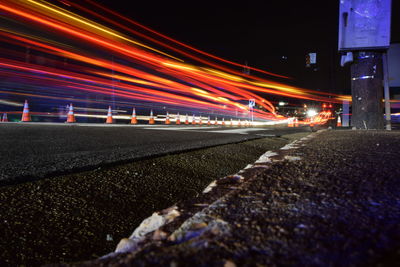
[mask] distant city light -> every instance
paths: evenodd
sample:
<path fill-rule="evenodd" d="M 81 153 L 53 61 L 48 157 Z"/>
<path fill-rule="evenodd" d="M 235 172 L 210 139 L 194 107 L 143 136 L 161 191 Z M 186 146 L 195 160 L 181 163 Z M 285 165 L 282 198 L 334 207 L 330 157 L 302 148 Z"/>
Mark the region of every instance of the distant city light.
<path fill-rule="evenodd" d="M 307 116 L 309 117 L 313 117 L 317 115 L 318 114 L 316 110 L 311 109 L 307 111 Z"/>

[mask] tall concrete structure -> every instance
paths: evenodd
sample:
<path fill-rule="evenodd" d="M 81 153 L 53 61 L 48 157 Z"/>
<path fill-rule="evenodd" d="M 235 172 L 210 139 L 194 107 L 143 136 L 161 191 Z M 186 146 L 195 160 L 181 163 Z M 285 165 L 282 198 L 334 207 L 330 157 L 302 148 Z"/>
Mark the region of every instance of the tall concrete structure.
<path fill-rule="evenodd" d="M 383 110 L 384 104 L 382 100 L 383 98 L 383 74 L 382 53 L 376 52 L 355 52 L 354 62 L 351 67 L 352 105 L 352 126 L 358 129 L 384 129 L 384 121 Z"/>
<path fill-rule="evenodd" d="M 387 79 L 385 84 L 384 77 L 383 59 L 390 44 L 391 0 L 341 0 L 339 12 L 339 39 L 338 47 L 339 51 L 353 54 L 352 59 L 348 61 L 346 56 L 342 63 L 352 61 L 351 70 L 352 104 L 352 112 L 351 125 L 358 129 L 383 129 L 385 125 L 383 99 L 384 83 L 386 88 L 386 102 L 389 106 L 389 101 Z M 390 115 L 387 118 L 387 129 L 390 129 Z M 385 77 L 387 77 L 387 71 Z"/>

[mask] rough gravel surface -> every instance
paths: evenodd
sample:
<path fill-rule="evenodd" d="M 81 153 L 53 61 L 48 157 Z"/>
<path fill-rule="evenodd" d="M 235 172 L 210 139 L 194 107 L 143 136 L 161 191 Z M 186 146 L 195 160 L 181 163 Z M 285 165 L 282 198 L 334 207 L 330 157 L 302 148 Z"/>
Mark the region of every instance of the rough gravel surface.
<path fill-rule="evenodd" d="M 207 194 L 212 201 L 207 202 L 207 197 L 203 195 L 189 203 L 209 203 L 202 210 L 172 229 L 164 227 L 152 234 L 139 250 L 76 265 L 102 266 L 281 266 L 400 266 L 400 132 L 368 131 L 327 131 L 308 141 L 306 145 L 292 151 L 288 150 L 285 160 L 277 160 L 269 164 L 268 168 L 260 166 L 243 174 L 247 179 L 221 179 L 221 186 Z M 231 189 L 228 193 L 216 200 L 212 196 L 220 191 Z M 185 209 L 189 207 L 182 204 Z"/>
<path fill-rule="evenodd" d="M 236 144 L 226 145 L 179 154 L 166 156 L 79 173 L 44 179 L 37 181 L 0 187 L 0 266 L 14 266 L 18 265 L 35 266 L 47 263 L 67 262 L 94 259 L 113 251 L 121 238 L 128 236 L 142 221 L 154 211 L 166 208 L 176 202 L 196 197 L 214 179 L 235 173 L 257 158 L 267 150 L 276 149 L 303 134 L 278 138 L 267 138 Z"/>

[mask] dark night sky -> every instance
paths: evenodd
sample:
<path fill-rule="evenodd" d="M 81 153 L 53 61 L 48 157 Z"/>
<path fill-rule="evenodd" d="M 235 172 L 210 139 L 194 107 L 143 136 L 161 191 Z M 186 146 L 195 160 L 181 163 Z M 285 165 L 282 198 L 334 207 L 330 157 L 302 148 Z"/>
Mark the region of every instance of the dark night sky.
<path fill-rule="evenodd" d="M 294 84 L 312 89 L 337 93 L 349 93 L 349 74 L 348 67 L 340 68 L 340 59 L 337 48 L 338 1 L 334 0 L 317 1 L 313 0 L 301 1 L 286 0 L 270 1 L 189 1 L 184 2 L 176 1 L 154 1 L 96 0 L 110 8 L 162 33 L 200 49 L 218 56 L 241 63 L 247 61 L 249 65 L 273 72 L 290 76 L 294 78 Z M 309 52 L 317 52 L 317 71 L 305 67 L 305 55 Z M 392 42 L 400 42 L 399 23 L 398 15 L 393 14 L 392 29 L 393 27 Z M 400 9 L 399 0 L 393 0 L 393 13 Z M 286 55 L 287 61 L 281 58 Z"/>

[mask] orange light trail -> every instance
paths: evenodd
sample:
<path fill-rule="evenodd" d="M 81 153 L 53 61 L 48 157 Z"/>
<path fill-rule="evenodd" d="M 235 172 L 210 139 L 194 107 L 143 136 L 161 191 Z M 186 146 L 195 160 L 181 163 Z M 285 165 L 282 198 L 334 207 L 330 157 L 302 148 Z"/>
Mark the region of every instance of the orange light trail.
<path fill-rule="evenodd" d="M 131 101 L 145 103 L 149 106 L 160 104 L 182 109 L 197 109 L 203 112 L 215 112 L 230 115 L 249 116 L 247 101 L 254 98 L 257 105 L 253 113 L 258 119 L 275 120 L 283 119 L 276 112 L 274 105 L 262 96 L 269 94 L 292 98 L 333 103 L 341 103 L 347 96 L 319 92 L 290 86 L 284 83 L 244 74 L 234 69 L 226 67 L 209 60 L 216 60 L 238 68 L 245 66 L 204 52 L 155 31 L 102 6 L 90 0 L 86 0 L 93 8 L 89 8 L 67 0 L 60 1 L 65 6 L 61 7 L 43 0 L 0 0 L 0 8 L 10 25 L 23 25 L 23 30 L 18 26 L 1 26 L 0 31 L 0 39 L 4 42 L 20 48 L 14 50 L 9 46 L 0 47 L 0 77 L 11 77 L 0 93 L 2 95 L 29 96 L 43 98 L 47 95 L 53 101 L 70 99 L 90 103 L 103 103 L 112 100 L 124 106 Z M 169 51 L 163 51 L 133 39 L 129 34 L 140 37 Z M 96 11 L 96 8 L 125 21 L 124 25 Z M 286 77 L 255 68 L 248 67 L 261 74 L 282 78 Z M 203 65 L 185 63 L 180 57 L 191 59 Z M 147 31 L 149 35 L 134 30 L 129 25 L 133 25 Z M 91 100 L 101 95 L 109 99 L 104 101 Z M 98 22 L 84 17 L 86 13 L 100 20 Z M 83 14 L 76 14 L 68 10 L 72 6 Z M 116 26 L 119 30 L 103 26 L 104 22 Z M 24 54 L 21 49 L 26 47 L 30 50 Z M 180 54 L 178 58 L 170 52 Z"/>

